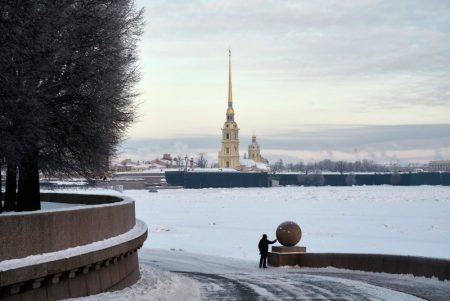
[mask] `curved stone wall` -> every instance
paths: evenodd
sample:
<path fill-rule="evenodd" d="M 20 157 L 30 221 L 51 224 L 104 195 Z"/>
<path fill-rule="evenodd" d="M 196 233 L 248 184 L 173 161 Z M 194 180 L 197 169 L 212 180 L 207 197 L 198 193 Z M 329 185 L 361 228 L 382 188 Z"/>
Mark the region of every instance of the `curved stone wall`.
<path fill-rule="evenodd" d="M 121 289 L 139 280 L 139 269 L 137 252 L 147 237 L 147 229 L 145 223 L 135 220 L 134 200 L 112 196 L 69 194 L 42 194 L 41 199 L 45 201 L 53 201 L 91 205 L 44 211 L 4 214 L 0 215 L 0 235 L 2 247 L 0 249 L 0 300 L 57 300 L 65 298 L 84 296 L 109 290 Z"/>
<path fill-rule="evenodd" d="M 374 272 L 382 272 L 396 274 L 411 274 L 415 276 L 435 277 L 441 280 L 450 280 L 450 260 L 444 259 L 410 256 L 375 254 L 359 254 L 337 253 L 285 253 L 269 252 L 268 257 L 268 263 L 272 266 L 282 266 L 319 267 L 333 267 L 354 270 Z"/>

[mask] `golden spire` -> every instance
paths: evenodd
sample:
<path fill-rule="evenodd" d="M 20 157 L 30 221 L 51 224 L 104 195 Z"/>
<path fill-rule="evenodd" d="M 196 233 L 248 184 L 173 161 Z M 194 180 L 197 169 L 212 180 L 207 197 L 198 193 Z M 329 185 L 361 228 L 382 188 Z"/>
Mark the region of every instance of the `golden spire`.
<path fill-rule="evenodd" d="M 231 49 L 228 49 L 229 55 L 229 81 L 228 100 L 228 106 L 226 115 L 227 119 L 227 121 L 234 121 L 234 112 L 232 100 L 232 89 L 231 70 Z"/>
<path fill-rule="evenodd" d="M 228 107 L 232 107 L 232 88 L 231 71 L 231 50 L 229 47 L 228 51 L 229 55 L 229 82 L 228 99 Z"/>

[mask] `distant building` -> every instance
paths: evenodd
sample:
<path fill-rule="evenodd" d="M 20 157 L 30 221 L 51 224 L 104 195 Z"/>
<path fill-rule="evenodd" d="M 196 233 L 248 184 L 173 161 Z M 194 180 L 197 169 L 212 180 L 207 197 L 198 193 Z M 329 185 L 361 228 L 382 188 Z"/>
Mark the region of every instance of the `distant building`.
<path fill-rule="evenodd" d="M 173 160 L 171 156 L 171 154 L 163 154 L 163 160 L 173 161 L 171 160 Z"/>
<path fill-rule="evenodd" d="M 164 154 L 161 160 L 158 156 L 156 159 L 149 161 L 134 161 L 131 159 L 125 159 L 119 162 L 114 162 L 110 164 L 110 172 L 141 172 L 146 171 L 152 169 L 160 169 L 175 168 L 180 165 L 184 165 L 184 163 L 178 162 L 176 158 L 172 158 L 170 154 Z"/>
<path fill-rule="evenodd" d="M 256 140 L 256 136 L 254 133 L 252 137 L 252 142 L 248 147 L 248 159 L 250 159 L 254 161 L 255 162 L 262 162 L 262 159 L 260 151 L 260 147 Z"/>
<path fill-rule="evenodd" d="M 450 171 L 450 161 L 430 161 L 428 165 L 429 169 L 429 171 Z"/>
<path fill-rule="evenodd" d="M 234 120 L 234 113 L 232 95 L 231 67 L 231 52 L 229 49 L 229 78 L 228 101 L 228 107 L 226 113 L 226 120 L 222 129 L 222 142 L 221 149 L 218 155 L 218 163 L 220 168 L 232 168 L 236 169 L 240 167 L 239 156 L 239 129 L 237 124 Z"/>
<path fill-rule="evenodd" d="M 158 158 L 155 159 L 150 161 L 149 164 L 149 168 L 154 169 L 159 169 L 172 168 L 173 166 L 174 161 L 171 156 L 170 154 L 163 154 L 163 158 L 162 159 Z"/>
<path fill-rule="evenodd" d="M 266 163 L 262 162 L 256 162 L 253 160 L 252 159 L 248 159 L 244 157 L 244 159 L 240 159 L 240 165 L 238 169 L 238 170 L 243 171 L 253 171 L 266 172 L 270 171 L 270 168 Z"/>
<path fill-rule="evenodd" d="M 138 171 L 142 171 L 148 169 L 148 165 L 143 162 L 139 161 L 135 162 L 130 159 L 125 159 L 119 162 L 112 162 L 110 165 L 110 171 L 113 172 L 119 172 Z"/>

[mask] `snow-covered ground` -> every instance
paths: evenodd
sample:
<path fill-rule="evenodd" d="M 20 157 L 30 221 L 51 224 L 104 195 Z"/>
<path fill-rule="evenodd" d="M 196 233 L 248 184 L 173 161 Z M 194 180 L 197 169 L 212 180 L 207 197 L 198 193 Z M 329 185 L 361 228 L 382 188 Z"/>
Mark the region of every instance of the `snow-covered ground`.
<path fill-rule="evenodd" d="M 444 300 L 450 293 L 448 282 L 411 276 L 349 271 L 336 269 L 272 268 L 261 270 L 257 268 L 258 251 L 257 244 L 262 233 L 267 233 L 274 240 L 277 224 L 292 219 L 302 227 L 303 235 L 300 244 L 306 246 L 309 252 L 338 252 L 395 254 L 450 258 L 450 187 L 432 186 L 400 187 L 388 186 L 356 186 L 352 187 L 299 187 L 180 190 L 161 190 L 155 194 L 144 190 L 126 190 L 123 194 L 136 200 L 136 217 L 146 222 L 149 230 L 149 236 L 139 254 L 142 277 L 134 286 L 121 291 L 82 298 L 90 301 L 121 300 L 311 300 L 341 299 L 346 300 L 407 300 Z M 106 193 L 101 190 L 79 190 L 85 193 Z"/>
<path fill-rule="evenodd" d="M 177 274 L 153 268 L 150 265 L 141 265 L 140 270 L 141 278 L 132 286 L 119 291 L 111 292 L 107 292 L 86 297 L 66 299 L 67 300 L 76 301 L 160 301 L 164 300 L 171 301 L 195 301 L 200 299 L 200 294 L 198 285 L 190 278 Z"/>
<path fill-rule="evenodd" d="M 397 275 L 346 270 L 331 268 L 270 268 L 261 270 L 257 268 L 255 262 L 244 260 L 196 254 L 180 251 L 172 251 L 149 249 L 143 248 L 139 253 L 142 277 L 136 284 L 129 288 L 119 291 L 91 296 L 77 300 L 101 301 L 162 300 L 174 301 L 213 300 L 329 300 L 346 300 L 350 301 L 369 300 L 398 300 L 404 301 L 429 300 L 446 300 L 450 293 L 450 287 L 449 282 L 408 275 Z"/>
<path fill-rule="evenodd" d="M 262 233 L 267 233 L 270 239 L 275 239 L 275 232 L 277 225 L 286 220 L 293 220 L 301 226 L 303 234 L 300 244 L 306 246 L 309 252 L 338 252 L 395 254 L 450 258 L 450 187 L 440 186 L 417 186 L 409 187 L 387 186 L 355 186 L 351 187 L 300 187 L 175 190 L 161 190 L 157 193 L 151 193 L 144 190 L 128 190 L 123 193 L 136 200 L 136 217 L 146 222 L 149 228 L 149 236 L 144 247 L 171 250 L 182 250 L 195 253 L 254 260 L 258 258 L 257 244 Z"/>

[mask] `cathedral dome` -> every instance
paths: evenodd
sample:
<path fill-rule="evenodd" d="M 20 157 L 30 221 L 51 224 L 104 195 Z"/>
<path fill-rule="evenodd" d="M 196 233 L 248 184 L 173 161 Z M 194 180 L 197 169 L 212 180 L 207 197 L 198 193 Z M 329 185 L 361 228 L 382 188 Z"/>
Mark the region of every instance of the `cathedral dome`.
<path fill-rule="evenodd" d="M 234 109 L 232 107 L 228 107 L 226 114 L 229 115 L 234 115 Z"/>

